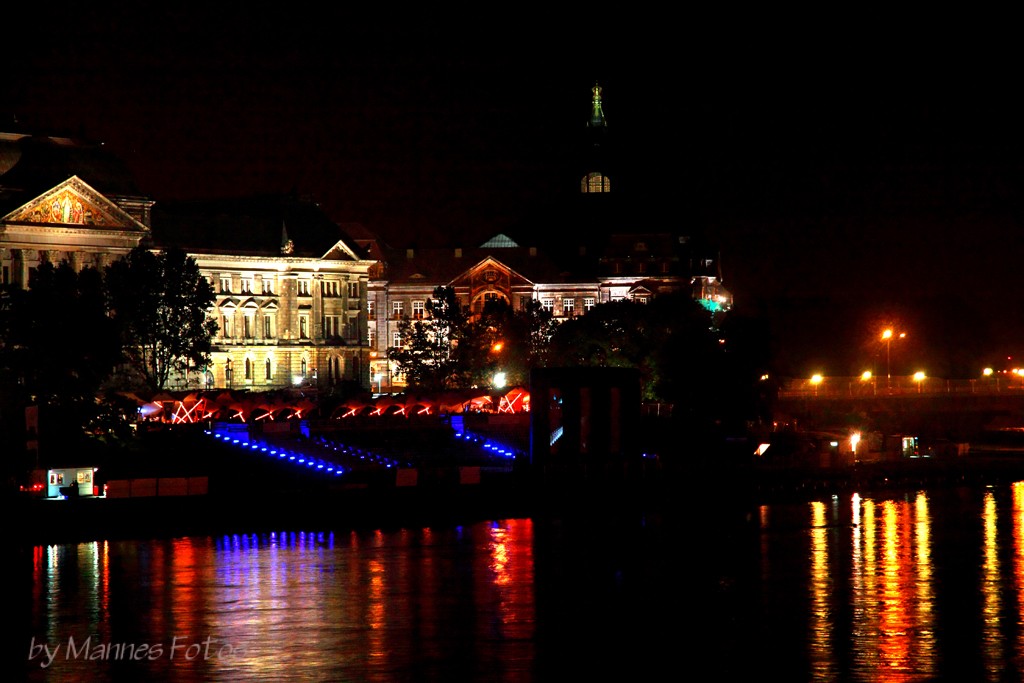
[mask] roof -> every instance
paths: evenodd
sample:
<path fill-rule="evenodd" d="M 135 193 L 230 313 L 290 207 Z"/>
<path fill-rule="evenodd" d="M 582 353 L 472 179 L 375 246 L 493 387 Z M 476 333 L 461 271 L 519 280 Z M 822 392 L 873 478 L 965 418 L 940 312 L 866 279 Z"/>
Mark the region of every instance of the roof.
<path fill-rule="evenodd" d="M 260 195 L 248 197 L 159 203 L 154 206 L 152 226 L 155 247 L 177 247 L 192 253 L 218 253 L 248 256 L 322 258 L 340 242 L 360 259 L 368 258 L 367 249 L 329 218 L 316 202 L 293 195 Z M 352 259 L 340 250 L 331 255 Z"/>
<path fill-rule="evenodd" d="M 17 205 L 55 186 L 73 176 L 82 178 L 103 195 L 143 196 L 126 165 L 101 144 L 65 137 L 41 136 L 7 133 L 0 133 L 0 200 L 6 205 Z"/>
<path fill-rule="evenodd" d="M 533 282 L 553 283 L 593 281 L 593 276 L 578 270 L 567 270 L 558 264 L 542 251 L 523 247 L 477 247 L 460 249 L 446 248 L 433 248 L 401 250 L 390 249 L 385 252 L 387 267 L 385 278 L 394 284 L 412 284 L 416 283 L 447 284 L 488 258 L 493 258 Z"/>

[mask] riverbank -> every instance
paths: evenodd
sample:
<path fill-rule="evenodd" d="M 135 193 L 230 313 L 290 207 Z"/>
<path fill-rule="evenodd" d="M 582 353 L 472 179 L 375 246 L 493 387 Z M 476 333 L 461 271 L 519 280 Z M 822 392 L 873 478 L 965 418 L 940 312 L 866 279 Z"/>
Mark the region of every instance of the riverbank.
<path fill-rule="evenodd" d="M 18 541 L 34 544 L 110 539 L 258 533 L 291 529 L 338 532 L 356 530 L 467 524 L 487 519 L 638 516 L 706 510 L 708 514 L 740 520 L 759 505 L 783 502 L 801 502 L 857 492 L 867 494 L 948 487 L 1009 484 L 1024 479 L 1024 455 L 976 454 L 968 457 L 903 460 L 832 468 L 817 468 L 698 465 L 663 468 L 584 468 L 541 473 L 520 471 L 472 485 L 357 488 L 291 485 L 287 489 L 212 487 L 208 495 L 116 499 L 102 498 L 55 500 L 18 495 L 5 497 L 3 505 L 10 532 Z"/>

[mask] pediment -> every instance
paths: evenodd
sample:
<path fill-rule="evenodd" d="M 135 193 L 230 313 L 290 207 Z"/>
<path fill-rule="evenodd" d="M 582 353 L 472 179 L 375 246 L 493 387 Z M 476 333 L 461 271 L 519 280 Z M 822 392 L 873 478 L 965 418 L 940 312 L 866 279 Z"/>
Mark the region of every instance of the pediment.
<path fill-rule="evenodd" d="M 525 285 L 533 285 L 534 283 L 516 271 L 500 261 L 492 257 L 487 257 L 458 276 L 451 281 L 451 286 L 470 286 L 481 281 L 489 281 L 488 273 L 496 273 L 496 279 L 507 281 L 510 286 Z"/>
<path fill-rule="evenodd" d="M 50 227 L 81 226 L 112 230 L 122 230 L 146 232 L 147 228 L 107 198 L 76 176 L 72 177 L 6 215 L 2 218 L 5 223 L 37 224 Z"/>
<path fill-rule="evenodd" d="M 352 250 L 343 240 L 338 240 L 323 256 L 323 260 L 359 260 L 362 258 Z"/>

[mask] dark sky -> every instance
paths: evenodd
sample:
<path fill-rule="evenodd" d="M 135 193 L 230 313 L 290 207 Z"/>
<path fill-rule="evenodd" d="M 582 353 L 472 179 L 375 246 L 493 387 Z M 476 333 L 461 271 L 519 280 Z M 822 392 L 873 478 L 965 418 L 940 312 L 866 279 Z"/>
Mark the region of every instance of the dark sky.
<path fill-rule="evenodd" d="M 228 10 L 170 9 L 115 15 L 87 8 L 81 14 L 13 17 L 8 26 L 21 26 L 0 79 L 1 111 L 34 128 L 76 131 L 104 142 L 130 164 L 142 189 L 158 200 L 294 190 L 314 196 L 338 222 L 360 222 L 395 244 L 484 240 L 565 191 L 572 138 L 586 119 L 590 85 L 600 79 L 611 130 L 624 154 L 621 180 L 651 214 L 676 231 L 705 233 L 720 245 L 725 281 L 746 313 L 769 317 L 799 371 L 845 372 L 878 358 L 877 329 L 888 323 L 907 326 L 918 346 L 906 349 L 948 374 L 955 371 L 950 355 L 1013 354 L 1024 327 L 1019 247 L 1024 173 L 1024 115 L 1011 43 L 1003 50 L 996 34 L 984 45 L 950 29 L 878 32 L 870 19 L 807 28 L 736 24 L 713 18 L 629 14 L 593 16 L 585 22 L 532 16 L 387 17 L 281 9 L 262 14 L 241 5 Z"/>

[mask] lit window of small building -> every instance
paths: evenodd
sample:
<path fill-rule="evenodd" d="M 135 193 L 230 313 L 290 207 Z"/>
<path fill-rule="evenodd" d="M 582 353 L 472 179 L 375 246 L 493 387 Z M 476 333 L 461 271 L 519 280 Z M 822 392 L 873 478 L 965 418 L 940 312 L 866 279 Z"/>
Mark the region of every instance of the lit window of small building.
<path fill-rule="evenodd" d="M 412 302 L 412 318 L 416 320 L 420 320 L 424 319 L 425 315 L 425 302 L 418 300 Z"/>
<path fill-rule="evenodd" d="M 367 304 L 368 320 L 375 320 L 375 302 L 372 300 L 368 300 Z"/>
<path fill-rule="evenodd" d="M 583 300 L 584 310 L 589 311 L 595 307 L 596 303 L 595 298 L 589 297 L 585 297 Z"/>
<path fill-rule="evenodd" d="M 563 315 L 569 317 L 574 316 L 575 304 L 575 299 L 571 298 L 565 298 L 562 305 Z"/>
<path fill-rule="evenodd" d="M 554 298 L 544 298 L 540 301 L 542 302 L 542 306 L 544 310 L 549 312 L 553 312 L 554 308 Z"/>
<path fill-rule="evenodd" d="M 392 319 L 398 320 L 402 318 L 403 312 L 403 301 L 392 301 Z"/>
<path fill-rule="evenodd" d="M 392 334 L 392 347 L 396 348 L 400 348 L 402 345 L 402 336 L 400 331 L 394 331 Z"/>

